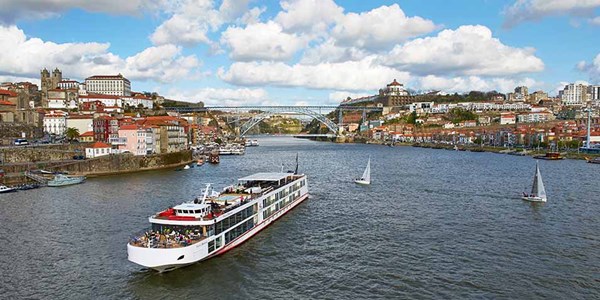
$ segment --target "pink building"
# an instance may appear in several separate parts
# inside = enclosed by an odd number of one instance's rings
[[[119,128],[118,133],[120,142],[118,144],[120,152],[129,152],[135,155],[148,155],[148,150],[152,151],[152,149],[147,149],[147,138],[152,138],[152,136],[147,136],[147,130],[142,128],[137,125],[131,124],[123,125]]]

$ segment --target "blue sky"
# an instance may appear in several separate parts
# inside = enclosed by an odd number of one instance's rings
[[[39,81],[39,70],[44,67],[62,69],[65,77],[81,80],[94,74],[121,73],[132,80],[133,89],[139,91],[156,91],[168,97],[191,101],[203,101],[210,105],[267,104],[333,104],[348,96],[355,97],[372,94],[395,78],[413,90],[441,90],[448,93],[475,90],[498,90],[506,93],[518,85],[529,85],[531,90],[544,90],[553,95],[558,87],[566,82],[583,81],[600,84],[600,0],[461,0],[351,1],[311,0],[258,1],[246,0],[147,0],[133,0],[125,2],[118,0],[55,0],[50,2],[27,0],[0,0],[0,39],[8,50],[0,54],[0,80],[22,80]]]

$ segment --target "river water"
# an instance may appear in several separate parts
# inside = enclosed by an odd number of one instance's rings
[[[262,138],[259,147],[248,148],[244,156],[223,157],[219,166],[208,165],[180,172],[169,170],[90,179],[82,185],[59,188],[47,188],[0,195],[0,299],[39,298],[63,299],[116,298],[153,299],[157,298],[254,299],[469,298],[600,298],[600,227],[599,166],[572,160],[539,162],[549,198],[547,204],[535,205],[521,201],[519,194],[531,185],[535,164],[532,158],[486,153],[474,153],[406,147],[325,143],[289,138]],[[280,170],[282,162],[291,170],[296,152],[300,157],[300,171],[308,174],[311,198],[241,246],[219,257],[165,274],[148,271],[127,261],[126,244],[130,235],[148,227],[147,217],[155,212],[198,196],[206,181],[222,188],[240,177],[256,172]],[[361,175],[369,155],[372,160],[372,186],[356,186],[351,179]]]

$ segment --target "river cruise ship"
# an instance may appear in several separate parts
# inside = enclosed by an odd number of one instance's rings
[[[219,193],[210,189],[209,184],[203,192],[203,196],[193,201],[174,206],[149,217],[151,229],[141,233],[132,238],[127,245],[128,259],[134,263],[161,272],[169,271],[223,254],[247,240],[309,197],[306,175],[293,173],[258,173],[239,179],[237,185],[226,187]]]

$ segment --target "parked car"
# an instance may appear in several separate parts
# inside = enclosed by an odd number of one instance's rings
[[[83,155],[74,155],[73,158],[75,160],[84,160],[85,158],[85,156]]]
[[[24,139],[15,139],[14,144],[14,145],[18,146],[25,145],[29,145],[29,144],[28,140]]]

